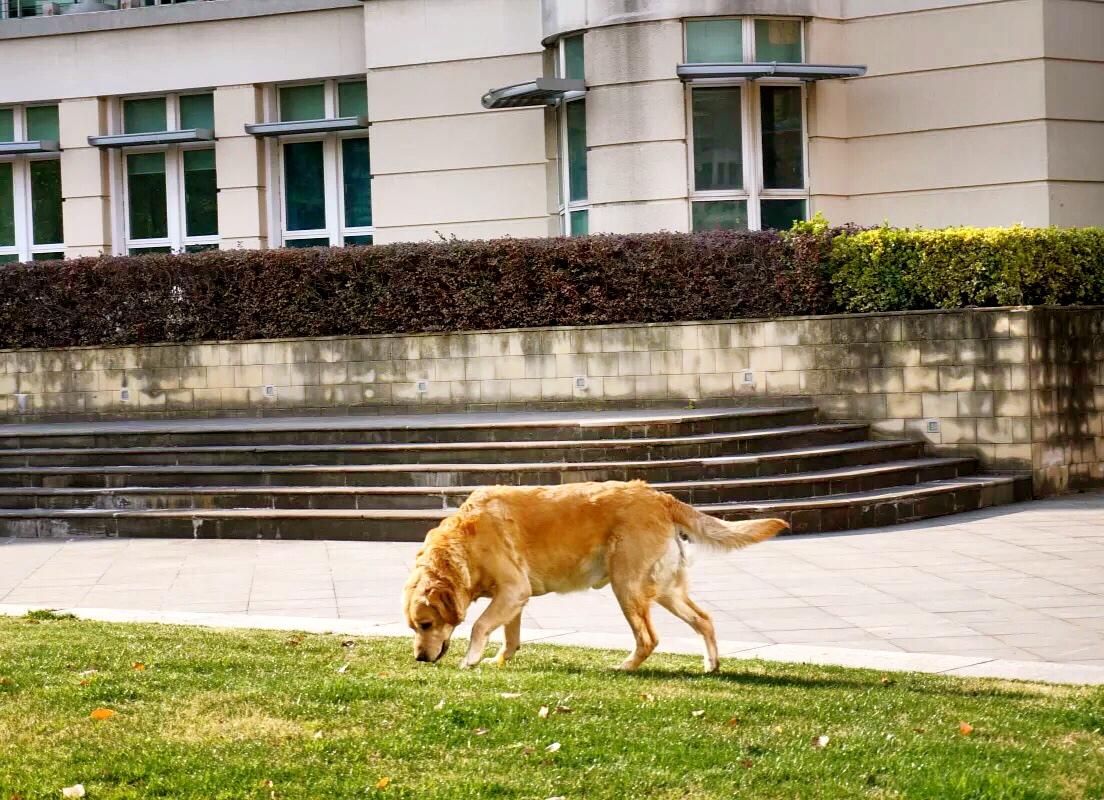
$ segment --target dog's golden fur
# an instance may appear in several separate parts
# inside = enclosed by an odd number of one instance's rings
[[[472,600],[490,596],[491,602],[473,627],[470,645],[461,667],[479,664],[490,633],[505,625],[505,643],[495,660],[501,665],[518,650],[522,609],[531,596],[600,587],[609,582],[633,632],[637,646],[620,668],[633,671],[652,653],[658,641],[650,619],[650,606],[655,600],[696,630],[705,639],[705,671],[714,671],[719,663],[711,618],[688,598],[684,539],[728,550],[768,539],[789,526],[779,519],[727,522],[704,514],[641,481],[607,482],[541,487],[493,487],[476,490],[461,507],[428,534],[403,593],[406,618],[415,635],[415,658],[434,662],[445,654],[454,628],[461,623]]]

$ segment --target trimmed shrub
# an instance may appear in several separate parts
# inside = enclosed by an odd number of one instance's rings
[[[0,268],[0,347],[14,348],[473,330],[520,327],[699,320],[827,313],[833,310],[830,284],[821,267],[830,246],[831,233],[800,234],[709,232],[693,234],[665,234],[398,244],[370,247],[220,251],[175,255],[151,255],[27,263]]]
[[[843,310],[858,312],[1037,304],[1104,304],[1104,228],[1017,228],[953,228],[938,230],[897,229],[886,227],[852,232],[834,238],[828,265],[836,301]]]

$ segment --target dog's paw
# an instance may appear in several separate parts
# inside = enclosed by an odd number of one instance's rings
[[[703,662],[703,674],[711,674],[719,671],[719,661],[711,661],[707,659]]]
[[[627,660],[615,666],[611,667],[611,670],[623,672],[634,672],[639,666],[631,659],[627,659]]]
[[[458,667],[461,669],[471,669],[479,665],[479,661],[474,662],[470,662],[466,660],[462,660]]]
[[[485,665],[492,666],[499,668],[504,667],[506,663],[506,658],[499,656],[484,658],[481,663]]]

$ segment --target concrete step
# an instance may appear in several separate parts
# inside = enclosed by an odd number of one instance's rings
[[[329,486],[243,487],[239,486],[171,487],[127,487],[108,489],[55,488],[0,488],[0,509],[64,509],[153,510],[262,508],[279,509],[427,509],[456,508],[477,486],[463,486],[440,488],[409,486]],[[764,477],[653,483],[655,487],[691,503],[714,503],[771,499],[816,497],[918,483],[974,473],[977,461],[970,458],[919,458],[834,469]]]
[[[65,423],[0,425],[0,449],[55,448],[159,447],[398,443],[491,442],[641,438],[733,432],[761,428],[814,423],[817,407],[801,402],[788,406],[706,409],[665,409],[610,411],[476,413],[433,414],[381,417],[374,416],[229,418],[141,421],[108,421]]]
[[[55,535],[101,535],[200,538],[267,538],[420,541],[428,530],[451,511],[444,509],[253,509],[205,510],[66,510],[0,509],[0,535],[32,536]],[[992,475],[937,480],[904,487],[894,487],[801,500],[782,500],[700,505],[702,511],[732,519],[771,516],[787,518],[795,533],[841,530],[903,522],[1026,499],[1031,492],[1027,478]]]
[[[893,440],[885,441],[855,441],[718,457],[623,461],[611,460],[578,462],[558,461],[511,463],[413,463],[341,465],[139,465],[56,467],[0,467],[0,487],[99,488],[190,486],[413,486],[438,488],[497,484],[518,485],[555,484],[588,480],[627,480],[639,478],[654,482],[750,477],[794,473],[920,457],[923,445],[915,441]]]
[[[530,462],[556,461],[647,460],[709,457],[776,450],[799,445],[806,446],[865,440],[869,428],[866,424],[846,423],[838,424],[805,424],[683,436],[606,439],[402,443],[132,447],[0,448],[0,467],[84,466],[211,465],[314,465],[499,462],[523,459]]]

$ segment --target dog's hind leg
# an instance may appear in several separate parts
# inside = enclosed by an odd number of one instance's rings
[[[682,581],[668,587],[663,587],[657,598],[657,602],[677,617],[691,626],[704,639],[705,651],[703,666],[705,673],[715,672],[719,667],[719,659],[714,627],[710,616],[694,603],[688,596],[684,582]]]
[[[490,659],[484,659],[485,663],[491,662],[500,667],[517,652],[520,646],[521,614],[520,611],[514,618],[505,624],[504,629],[505,640],[503,645],[494,658]]]
[[[608,558],[610,583],[616,598],[633,632],[636,646],[633,652],[617,668],[624,671],[634,671],[648,658],[658,644],[658,639],[650,618],[650,607],[656,593],[656,586],[651,574],[653,563],[640,558],[640,554],[629,548],[611,548]]]

